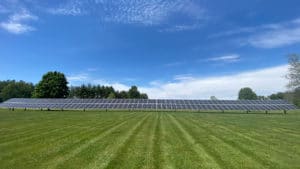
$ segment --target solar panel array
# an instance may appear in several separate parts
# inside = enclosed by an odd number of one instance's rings
[[[289,110],[296,109],[297,107],[283,100],[178,100],[156,99],[33,99],[17,98],[13,98],[1,104],[0,103],[0,107],[5,108],[27,108],[38,109],[42,108],[57,109],[132,109],[155,110]]]

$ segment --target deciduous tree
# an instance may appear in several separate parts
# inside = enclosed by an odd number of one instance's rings
[[[56,71],[52,72],[49,72],[44,75],[43,75],[42,79],[36,86],[34,93],[34,97],[41,98],[65,98],[67,97],[69,92],[67,84],[68,84],[67,80],[64,74]]]
[[[241,100],[255,100],[257,99],[257,95],[256,94],[251,88],[247,87],[240,89],[238,96],[238,99]]]

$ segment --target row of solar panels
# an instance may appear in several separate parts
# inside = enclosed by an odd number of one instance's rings
[[[145,103],[146,100],[143,99],[126,100],[129,102],[117,102],[121,100],[116,99],[52,99],[11,99],[1,104],[0,103],[0,107],[5,108],[32,108],[37,109],[41,108],[58,109],[135,109],[170,110],[286,110],[297,109],[294,105],[282,100],[269,101],[257,101],[258,103],[246,100],[242,101],[228,100],[221,100],[210,102],[207,100],[148,100],[150,102]],[[173,102],[173,104],[169,102],[169,101]]]
[[[133,103],[140,104],[138,103],[157,104],[289,104],[284,100],[190,100],[160,99],[29,99],[19,98],[15,98],[7,101],[7,102],[12,103],[19,103],[17,102],[26,103],[103,103],[129,103]]]
[[[0,107],[15,108],[40,108],[61,109],[170,109],[195,110],[288,110],[295,109],[293,105],[233,105],[195,105],[173,104],[175,105],[169,104],[12,104],[6,103],[2,105],[0,105]]]

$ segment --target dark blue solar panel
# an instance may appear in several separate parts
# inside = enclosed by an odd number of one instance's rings
[[[169,100],[157,99],[159,100],[151,99],[29,99],[15,98],[7,101],[1,104],[0,103],[0,107],[5,108],[37,108],[66,109],[168,109],[172,110],[176,109],[189,110],[287,110],[296,109],[296,106],[287,102],[283,100],[173,100],[167,99]]]

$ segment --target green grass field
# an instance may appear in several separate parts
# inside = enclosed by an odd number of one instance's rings
[[[0,169],[31,169],[38,168],[42,169],[51,168],[71,169],[80,168],[88,169],[101,168],[120,168],[124,169],[157,168],[179,168],[183,169],[196,168],[226,168],[230,169],[239,168],[280,168],[285,169],[300,168],[300,113],[278,114],[203,113],[183,112],[105,112],[89,111],[85,112],[79,111],[28,111],[18,110],[14,111],[0,110]]]

